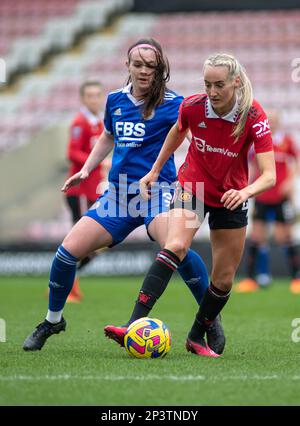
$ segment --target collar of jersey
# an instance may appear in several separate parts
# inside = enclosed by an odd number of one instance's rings
[[[127,86],[126,85],[122,91],[122,93],[126,94],[131,101],[135,106],[139,106],[143,104],[144,102],[144,100],[138,100],[133,96],[131,92],[132,88],[132,83],[129,83]]]
[[[81,113],[84,115],[91,125],[97,125],[101,119],[101,112],[98,116],[92,113],[86,106],[82,106],[80,109]]]
[[[239,106],[237,98],[234,106],[230,112],[223,116],[218,116],[213,109],[213,108],[209,99],[208,97],[205,104],[205,112],[206,118],[218,118],[227,121],[235,123],[238,117],[239,113]]]

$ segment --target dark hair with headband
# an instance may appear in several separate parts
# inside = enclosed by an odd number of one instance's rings
[[[163,54],[161,46],[157,41],[152,38],[144,38],[139,40],[135,43],[130,46],[127,53],[129,64],[131,52],[140,46],[140,48],[152,48],[155,53],[157,65],[156,65],[155,69],[153,82],[146,97],[144,101],[142,114],[145,119],[149,118],[154,109],[158,106],[162,104],[164,97],[166,88],[166,84],[170,78],[170,72],[169,63],[167,59]],[[143,57],[141,53],[140,54],[141,57],[147,66],[147,61]],[[131,76],[128,77],[127,84],[131,83]]]

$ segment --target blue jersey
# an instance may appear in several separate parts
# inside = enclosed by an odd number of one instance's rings
[[[107,99],[104,122],[105,130],[114,137],[115,146],[112,161],[112,166],[108,178],[109,182],[119,189],[120,175],[127,175],[127,183],[128,185],[138,181],[149,172],[159,153],[163,143],[169,131],[176,121],[178,117],[179,107],[183,98],[172,91],[166,90],[163,103],[154,110],[152,115],[147,119],[142,118],[141,107],[144,101],[138,101],[131,95],[131,83],[124,88],[114,91],[109,94]],[[158,179],[158,182],[166,182],[169,184],[175,181],[176,177],[176,171],[173,154],[165,164]]]

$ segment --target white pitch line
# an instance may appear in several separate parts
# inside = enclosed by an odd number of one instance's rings
[[[65,374],[61,375],[50,375],[36,376],[24,375],[0,376],[0,382],[9,381],[58,381],[79,380],[86,381],[84,380],[95,381],[124,381],[128,380],[133,381],[156,381],[160,380],[169,381],[177,381],[181,382],[192,381],[253,381],[259,380],[257,381],[287,380],[300,380],[300,375],[290,376],[291,377],[284,376],[280,376],[276,374],[267,375],[263,376],[257,375],[223,376],[205,376],[199,375],[195,376],[189,375],[182,376],[174,375],[141,375],[137,376],[97,375],[80,375]]]

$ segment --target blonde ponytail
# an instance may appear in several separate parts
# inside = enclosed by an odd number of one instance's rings
[[[245,70],[235,57],[231,55],[223,53],[219,53],[209,57],[204,63],[204,68],[207,66],[224,66],[228,68],[229,74],[229,78],[233,79],[239,75],[241,83],[240,86],[237,90],[237,95],[239,107],[239,111],[240,117],[238,122],[232,134],[236,138],[235,143],[242,134],[244,130],[249,110],[251,107],[253,100],[253,92],[251,83],[247,75]]]

